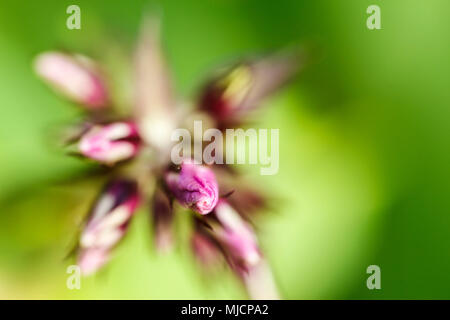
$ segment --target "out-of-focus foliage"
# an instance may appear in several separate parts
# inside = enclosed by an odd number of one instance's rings
[[[445,0],[241,1],[76,1],[81,8],[82,30],[66,29],[66,8],[72,1],[7,1],[0,4],[0,298],[244,298],[243,290],[231,275],[220,277],[202,275],[188,251],[186,220],[181,214],[177,219],[178,246],[173,254],[158,256],[152,249],[148,214],[142,210],[132,223],[129,234],[108,267],[98,275],[82,281],[82,290],[66,289],[66,268],[72,261],[63,259],[71,245],[80,222],[101,182],[97,178],[74,179],[89,168],[87,164],[58,152],[51,144],[53,128],[76,117],[79,111],[69,103],[58,98],[33,75],[31,63],[34,56],[45,49],[64,49],[85,53],[105,64],[114,76],[117,94],[126,96],[129,86],[127,68],[143,9],[162,11],[164,45],[177,89],[185,97],[193,97],[212,67],[249,52],[261,52],[301,43],[310,53],[305,70],[295,82],[265,103],[261,128],[280,128],[280,170],[276,176],[258,176],[258,168],[249,167],[252,179],[275,193],[272,205],[278,212],[264,219],[260,234],[284,298],[449,298],[450,272],[449,138],[450,72],[449,2]],[[382,31],[366,29],[366,9],[371,3],[381,6]],[[372,264],[381,266],[382,291],[366,289],[366,267]]]

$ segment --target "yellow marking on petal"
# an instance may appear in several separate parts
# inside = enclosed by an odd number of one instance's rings
[[[221,81],[219,85],[224,87],[225,89],[223,93],[224,100],[231,101],[231,106],[239,106],[249,91],[251,87],[252,83],[252,74],[250,68],[246,66],[241,66],[236,68],[232,71]]]

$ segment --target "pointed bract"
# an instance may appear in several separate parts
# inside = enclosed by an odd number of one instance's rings
[[[153,197],[152,208],[152,215],[153,225],[155,236],[155,240],[156,248],[161,252],[167,252],[172,248],[173,244],[173,235],[172,230],[173,216],[173,212],[171,203],[169,198],[165,192],[161,189],[157,188]]]
[[[161,151],[166,150],[170,145],[166,142],[170,141],[170,137],[172,130],[176,128],[175,102],[174,99],[169,75],[160,46],[160,40],[159,36],[160,22],[155,16],[148,16],[144,21],[141,28],[138,45],[135,56],[135,102],[134,111],[142,138],[150,145],[157,148]]]

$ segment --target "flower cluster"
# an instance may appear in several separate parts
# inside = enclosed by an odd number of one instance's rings
[[[134,60],[134,100],[129,102],[129,112],[127,116],[119,116],[115,109],[115,101],[100,66],[86,56],[57,52],[44,52],[35,59],[35,72],[56,91],[84,109],[84,119],[65,142],[75,153],[105,167],[109,181],[97,198],[84,224],[77,246],[76,259],[84,275],[93,274],[109,261],[115,248],[122,240],[139,205],[150,204],[148,209],[153,223],[156,248],[161,251],[169,251],[173,244],[172,223],[177,212],[189,210],[192,220],[191,247],[200,264],[206,268],[219,265],[222,261],[227,263],[244,284],[252,298],[277,298],[277,293],[269,267],[263,256],[255,231],[249,220],[253,214],[264,207],[267,201],[261,193],[243,183],[236,171],[226,165],[201,165],[186,157],[179,167],[170,162],[170,134],[174,128],[190,125],[185,122],[196,117],[207,118],[213,127],[223,130],[243,123],[251,110],[259,106],[260,101],[290,78],[296,69],[295,59],[291,56],[280,54],[242,62],[217,74],[203,88],[191,111],[176,107],[179,105],[171,89],[170,80],[159,43],[159,24],[157,19],[149,18],[142,25]]]

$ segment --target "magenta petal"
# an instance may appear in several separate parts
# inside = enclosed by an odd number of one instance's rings
[[[181,171],[178,173],[170,172],[166,174],[166,184],[175,197],[182,205],[191,209],[203,215],[207,214],[214,209],[218,201],[218,185],[214,174],[212,170],[204,166],[194,164],[194,162],[190,160],[185,160],[181,166]]]

